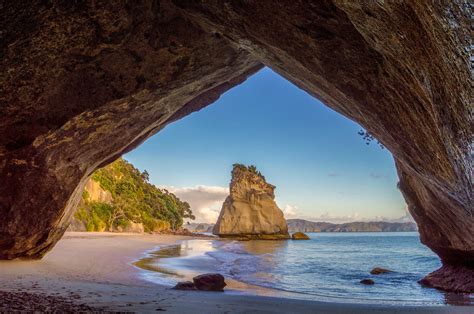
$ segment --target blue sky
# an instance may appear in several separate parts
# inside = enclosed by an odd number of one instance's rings
[[[213,104],[170,125],[124,157],[141,170],[146,169],[150,174],[151,182],[159,186],[166,187],[191,204],[201,222],[214,220],[226,195],[233,163],[255,164],[269,182],[275,185],[277,202],[288,218],[298,217],[316,220],[341,221],[384,219],[394,219],[405,215],[405,204],[396,186],[398,180],[391,154],[374,143],[366,145],[361,136],[357,134],[361,127],[323,104],[266,67],[240,85],[227,92]]]

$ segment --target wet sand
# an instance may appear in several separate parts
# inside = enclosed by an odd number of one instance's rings
[[[144,280],[140,270],[131,264],[144,255],[145,251],[151,250],[158,246],[169,245],[191,237],[167,235],[148,235],[101,233],[67,233],[54,249],[41,261],[0,261],[0,291],[7,293],[10,298],[22,295],[28,299],[27,293],[41,296],[52,301],[56,297],[63,302],[77,305],[81,304],[108,311],[149,312],[165,311],[171,313],[369,313],[472,313],[473,307],[455,307],[451,306],[435,307],[408,307],[338,303],[290,299],[278,297],[239,295],[231,292],[219,293],[192,291],[178,291]],[[0,301],[0,312],[9,311],[8,304]]]

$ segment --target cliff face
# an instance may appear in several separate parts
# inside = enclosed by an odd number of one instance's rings
[[[452,277],[452,266],[459,273],[471,274],[474,269],[474,213],[472,144],[473,140],[470,22],[470,5],[464,1],[351,1],[329,0],[308,2],[282,1],[149,1],[139,2],[60,2],[8,1],[2,8],[1,34],[0,101],[0,258],[40,258],[61,238],[81,197],[83,187],[92,172],[132,149],[170,123],[212,103],[222,94],[261,68],[263,63],[338,112],[359,123],[379,140],[393,154],[400,179],[400,189],[419,228],[422,242],[438,254],[445,266],[427,281],[448,289],[449,282],[459,282],[468,276]]]
[[[107,191],[103,189],[100,185],[100,183],[92,179],[89,179],[84,188],[84,192],[87,196],[87,199],[91,201],[103,203],[107,204],[111,204],[113,199],[111,194],[110,191]]]
[[[89,179],[84,188],[83,197],[80,202],[78,206],[82,207],[86,206],[86,202],[89,201],[101,203],[111,205],[113,200],[111,193],[101,188],[100,184],[96,181],[92,179]],[[87,223],[78,217],[73,217],[67,231],[75,231],[82,232],[87,231]],[[99,231],[105,231],[105,226],[102,230],[96,230]]]
[[[242,165],[234,165],[232,172],[232,179],[230,185],[230,194],[224,202],[217,222],[213,229],[213,234],[223,237],[244,237],[256,239],[285,239],[289,238],[287,225],[282,212],[277,206],[274,200],[274,186],[266,182],[264,177],[260,174]]]
[[[99,232],[106,231],[129,232],[159,232],[177,230],[181,227],[185,218],[194,219],[189,204],[180,200],[177,196],[148,182],[149,178],[146,171],[142,172],[126,161],[122,157],[109,165],[94,172],[87,183],[69,229],[73,231],[95,231]]]

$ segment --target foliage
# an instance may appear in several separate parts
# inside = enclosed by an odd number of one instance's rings
[[[366,143],[366,145],[369,145],[371,142],[375,140],[380,147],[380,148],[384,149],[384,145],[378,140],[369,132],[364,130],[360,130],[358,133],[359,135],[363,137],[363,139]]]
[[[125,227],[131,222],[143,224],[145,231],[150,232],[166,230],[176,230],[182,226],[184,218],[194,219],[190,206],[187,202],[182,201],[176,196],[166,190],[158,188],[149,182],[149,175],[147,171],[141,172],[125,160],[121,158],[111,164],[93,173],[92,179],[100,184],[101,188],[111,193],[113,199],[112,204],[103,203],[90,200],[89,192],[85,191],[80,205],[75,214],[75,218],[85,223],[87,231],[110,231]]]
[[[265,180],[265,178],[261,172],[256,169],[258,168],[254,165],[247,166],[243,164],[237,163],[233,164],[233,166],[234,170],[235,168],[239,169],[243,171],[248,171],[260,177],[264,180]]]

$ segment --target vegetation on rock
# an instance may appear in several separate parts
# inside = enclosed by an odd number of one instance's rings
[[[254,165],[251,165],[247,166],[243,164],[238,163],[234,163],[236,164],[233,164],[233,169],[235,169],[237,168],[243,171],[248,171],[260,177],[264,180],[265,180],[265,178],[261,172],[256,169],[258,168]]]
[[[113,201],[109,204],[91,199],[89,193],[85,191],[79,206],[75,214],[75,219],[84,223],[87,231],[105,231],[126,230],[129,225],[142,223],[146,232],[154,232],[168,230],[177,230],[182,226],[184,218],[195,219],[188,203],[183,201],[165,189],[160,189],[149,182],[149,176],[147,171],[141,172],[125,160],[121,158],[111,164],[93,173],[91,179],[99,183],[101,188],[111,193]]]

